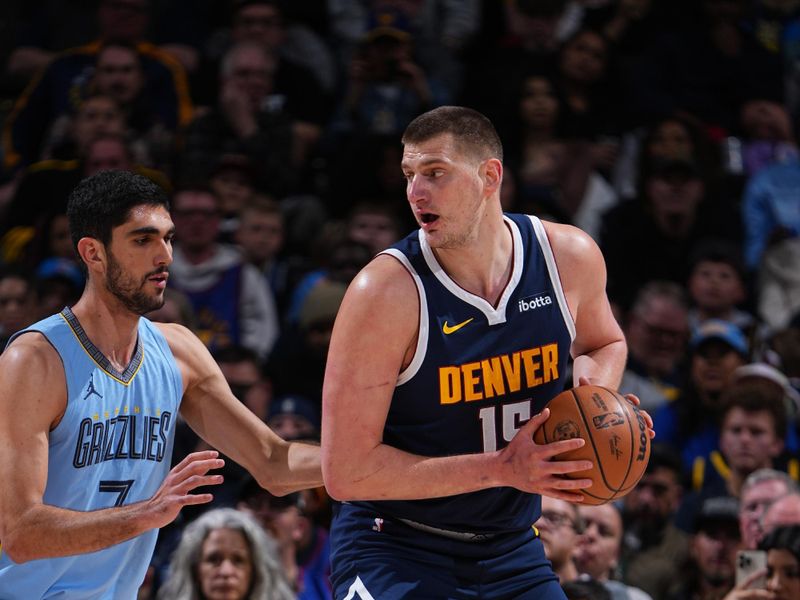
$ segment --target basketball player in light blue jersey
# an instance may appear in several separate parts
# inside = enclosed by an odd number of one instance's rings
[[[169,470],[178,411],[204,440],[248,469],[261,485],[277,495],[321,484],[318,447],[283,441],[235,398],[215,362],[199,339],[179,325],[153,323],[140,316],[162,305],[172,254],[173,226],[166,197],[161,189],[142,176],[116,171],[100,173],[81,182],[70,197],[68,214],[73,241],[89,277],[79,302],[15,335],[0,358],[0,597],[4,600],[62,598],[71,600],[135,598],[151,558],[158,529],[173,521],[183,506],[211,502],[211,493],[191,493],[198,487],[221,483],[221,476],[209,473],[223,464],[216,451],[194,452]]]
[[[590,237],[576,228],[522,215],[503,215],[499,199],[503,175],[501,143],[493,126],[482,114],[462,107],[441,107],[415,118],[404,133],[402,167],[407,180],[407,197],[420,229],[375,258],[351,283],[337,317],[330,346],[323,396],[322,450],[324,479],[329,493],[337,499],[331,531],[333,586],[337,600],[481,598],[554,600],[565,598],[532,523],[540,516],[541,494],[575,502],[592,480],[561,477],[592,466],[585,460],[550,460],[585,443],[577,438],[537,446],[532,435],[549,416],[548,401],[565,388],[588,383],[617,388],[628,350],[605,293],[605,266],[601,253]],[[574,359],[572,381],[567,378],[569,355]]]

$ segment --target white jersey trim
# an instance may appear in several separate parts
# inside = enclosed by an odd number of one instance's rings
[[[466,291],[451,279],[438,262],[425,237],[424,232],[420,229],[418,234],[425,261],[437,279],[450,293],[481,311],[486,316],[488,325],[494,325],[506,322],[506,316],[508,300],[520,281],[524,264],[522,238],[516,224],[504,215],[504,220],[511,231],[513,243],[513,264],[511,277],[499,300],[497,308],[493,307],[488,301],[481,297]]]
[[[399,374],[396,386],[401,385],[412,379],[423,363],[426,353],[428,343],[429,331],[429,322],[426,296],[424,287],[420,277],[404,253],[394,248],[390,248],[380,253],[393,256],[404,266],[411,276],[417,288],[419,299],[419,314],[418,321],[419,323],[416,348],[412,360],[408,366]]]
[[[549,240],[543,225],[540,219],[529,214],[528,217],[531,221],[538,241],[544,256],[552,286],[559,304],[560,309],[566,326],[569,332],[571,341],[574,341],[576,334],[575,324],[566,299],[562,286],[557,266]]]
[[[353,600],[357,597],[361,600],[374,600],[374,598],[365,587],[359,576],[356,576],[355,580],[348,590],[348,593],[343,600]]]

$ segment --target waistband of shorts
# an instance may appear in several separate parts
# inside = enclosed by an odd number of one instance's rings
[[[401,518],[397,518],[396,520],[403,523],[408,526],[421,531],[453,540],[469,542],[482,542],[491,540],[500,536],[502,534],[496,533],[463,532],[444,529],[421,523],[409,519]]]

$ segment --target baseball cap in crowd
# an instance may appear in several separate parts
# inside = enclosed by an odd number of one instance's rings
[[[277,397],[271,403],[267,422],[268,426],[285,439],[315,439],[319,437],[320,421],[320,410],[312,401],[303,396],[293,394]]]
[[[700,324],[694,331],[691,338],[690,343],[692,350],[696,350],[702,345],[712,340],[721,341],[743,356],[747,357],[749,353],[748,343],[741,330],[734,324],[728,321],[717,319],[709,319]]]
[[[735,497],[729,496],[715,496],[703,499],[693,521],[693,531],[696,533],[701,531],[712,535],[721,530],[733,534],[735,538],[739,539],[739,523],[738,519],[739,503]]]
[[[788,377],[776,368],[766,363],[751,363],[736,368],[733,373],[733,381],[736,382],[746,378],[760,378],[773,382],[783,390],[785,400],[788,408],[791,414],[796,414],[800,409],[800,392],[793,387]]]
[[[345,284],[338,282],[324,280],[319,282],[311,289],[302,305],[299,316],[299,324],[302,330],[306,330],[319,325],[332,325],[335,319],[347,288]]]
[[[37,268],[35,273],[36,279],[43,280],[54,278],[66,280],[70,284],[80,291],[83,287],[85,282],[84,276],[79,266],[74,262],[66,258],[52,257],[42,261]]]
[[[369,19],[369,23],[365,37],[365,41],[372,42],[381,39],[391,39],[402,42],[411,40],[410,26],[407,17],[399,11],[393,10],[382,10],[372,14]]]

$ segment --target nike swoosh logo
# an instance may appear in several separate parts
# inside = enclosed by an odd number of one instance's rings
[[[457,331],[471,322],[475,318],[470,318],[455,325],[449,326],[446,320],[443,325],[442,330],[445,335],[449,335]]]

